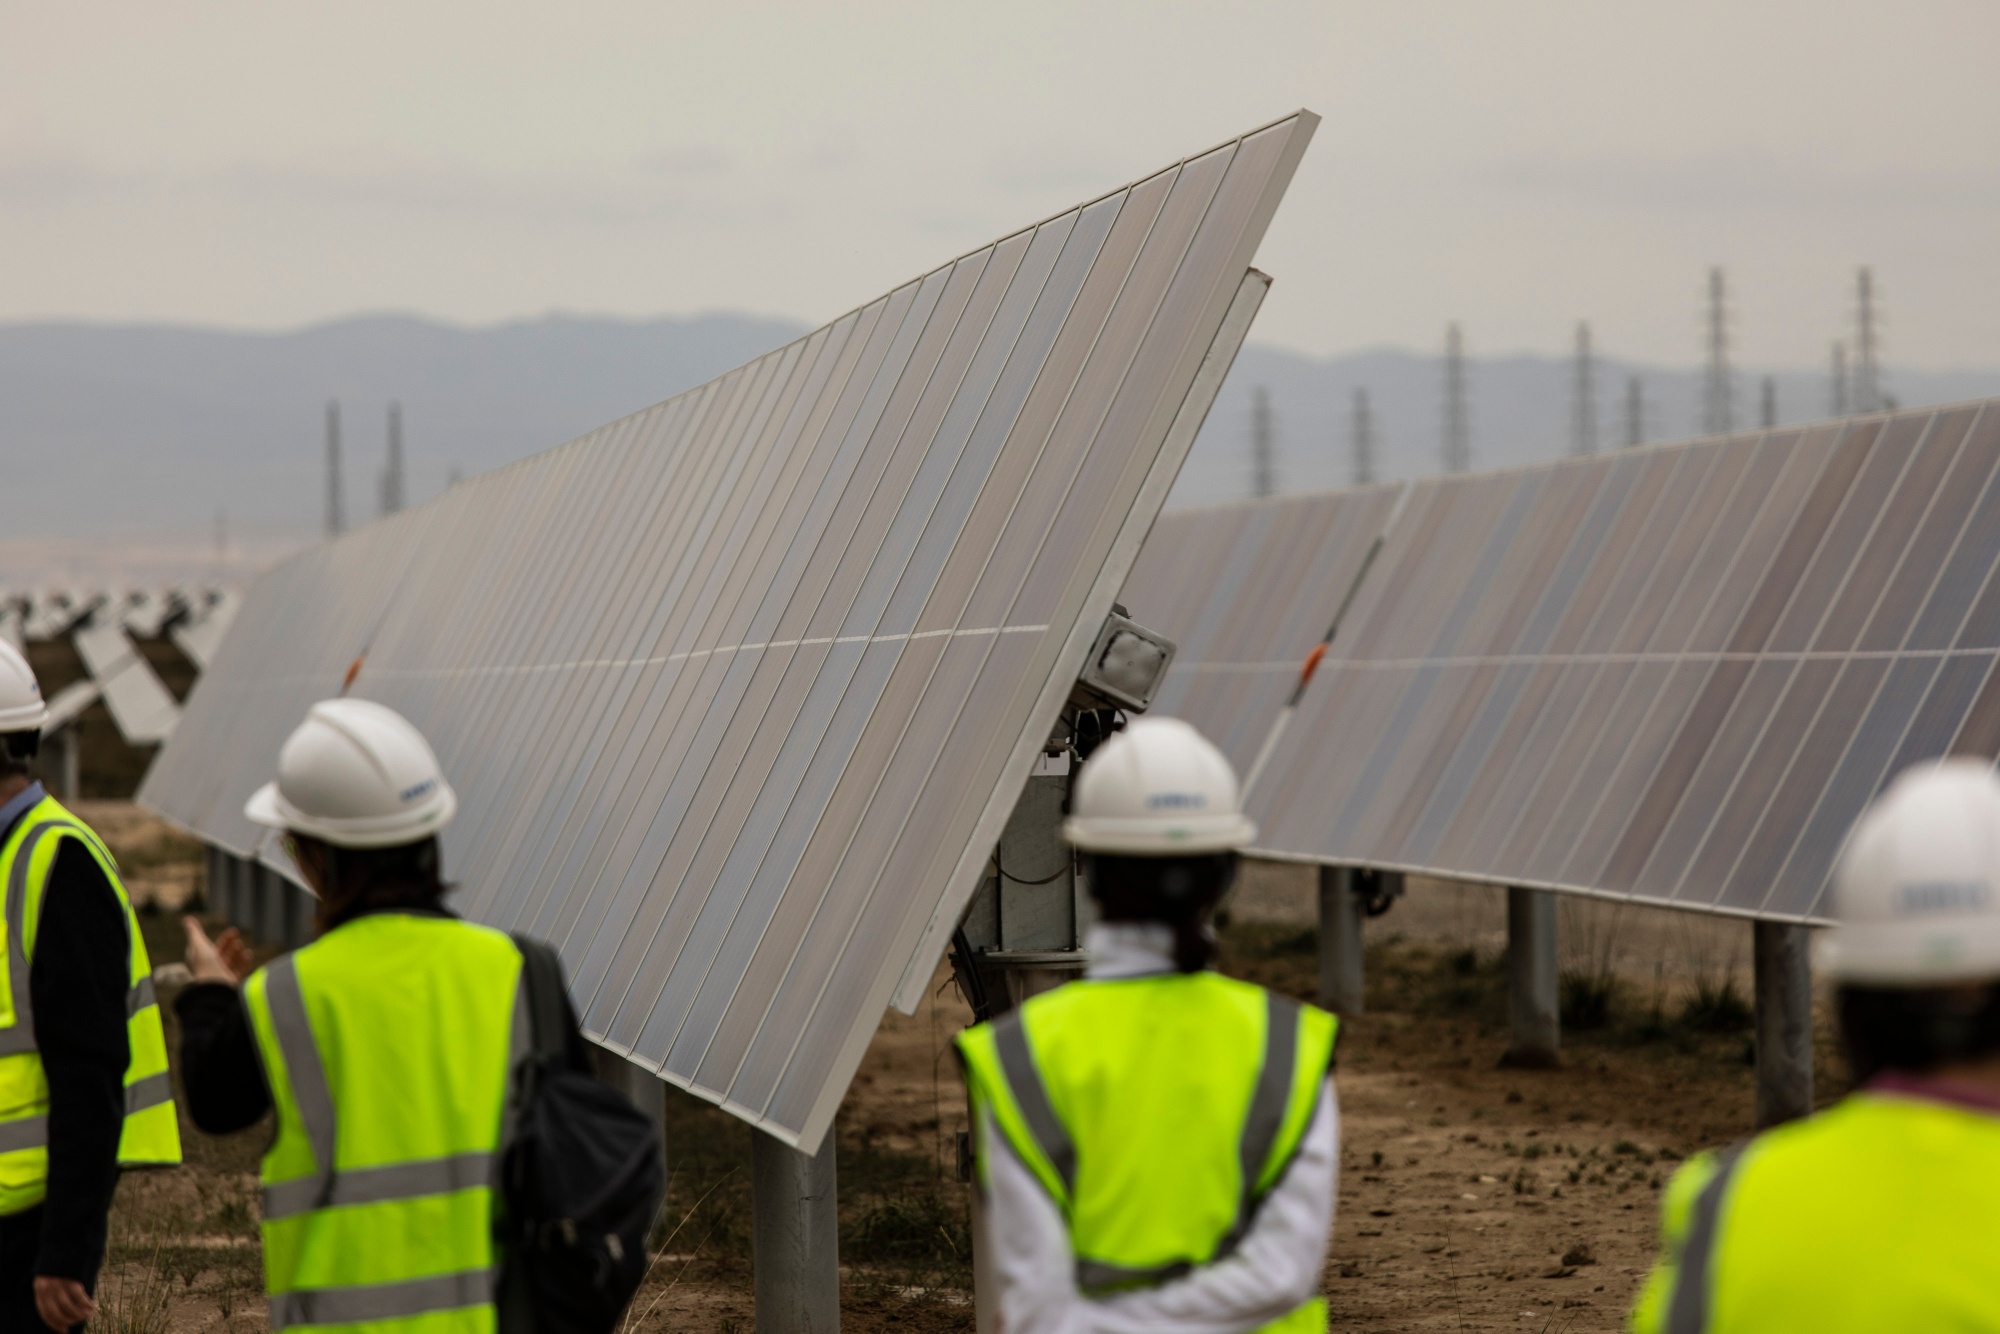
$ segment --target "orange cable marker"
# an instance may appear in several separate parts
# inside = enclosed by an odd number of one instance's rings
[[[1321,642],[1312,649],[1303,665],[1299,682],[1301,689],[1309,683],[1326,653],[1329,645],[1325,642]]]

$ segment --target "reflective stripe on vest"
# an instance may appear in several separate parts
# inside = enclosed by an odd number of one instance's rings
[[[299,1326],[351,1324],[407,1318],[491,1303],[497,1287],[494,1272],[481,1270],[386,1283],[294,1291],[270,1299],[268,1325],[272,1331]]]
[[[164,1035],[143,940],[113,857],[100,838],[52,799],[45,798],[21,817],[0,848],[5,861],[4,932],[6,939],[6,1003],[12,1021],[0,1029],[0,1103],[23,1109],[23,1115],[0,1121],[0,1155],[47,1149],[46,1084],[35,1039],[30,936],[45,901],[46,882],[35,880],[35,862],[46,841],[73,837],[97,860],[125,918],[128,988],[126,1007],[129,1056],[125,1074],[124,1121],[117,1155],[122,1166],[180,1162],[178,1127],[172,1108],[172,1082],[167,1067]],[[38,1203],[46,1184],[46,1160],[31,1159],[10,1169],[11,1180],[0,1213],[12,1212]],[[54,865],[52,851],[42,874]]]
[[[432,1157],[421,1157],[356,1168],[339,1167],[342,1115],[312,1025],[295,952],[264,968],[260,1004],[282,1067],[283,1081],[273,1080],[274,1093],[282,1086],[310,1154],[312,1169],[305,1175],[272,1182],[267,1155],[263,1201],[267,1267],[273,1262],[272,1227],[304,1228],[308,1238],[331,1227],[336,1237],[344,1209],[397,1205],[418,1208],[468,1190],[497,1190],[500,1154],[517,1113],[513,1071],[528,1051],[530,1030],[525,990],[516,979],[507,1029],[506,1068],[492,1073],[505,1082],[492,1146]],[[498,1265],[486,1262],[477,1267],[374,1282],[320,1282],[270,1291],[270,1329],[390,1322],[433,1313],[478,1310],[493,1301]],[[363,1256],[353,1278],[364,1277],[379,1257]],[[483,929],[452,922],[450,929],[485,933]],[[491,1259],[490,1234],[476,1239]],[[365,1059],[366,1052],[347,1051],[348,1060]],[[275,1272],[267,1288],[281,1287]]]
[[[1267,1027],[1264,1052],[1238,1148],[1243,1184],[1237,1215],[1214,1258],[1219,1259],[1233,1252],[1248,1230],[1261,1197],[1256,1183],[1275,1145],[1289,1105],[1297,1056],[1299,1010],[1294,1001],[1266,992]],[[1075,1148],[1067,1131],[1055,1115],[1030,1050],[1018,1010],[994,1022],[994,1040],[1009,1087],[1032,1135],[1071,1192],[1075,1183]],[[1087,1294],[1100,1294],[1128,1287],[1158,1285],[1191,1271],[1186,1261],[1144,1269],[1133,1269],[1079,1257],[1076,1266],[1078,1287]]]
[[[1313,1070],[1301,1073],[1302,1007],[1285,998],[1211,975],[1198,978],[1085,983],[1063,1000],[1063,989],[960,1039],[977,1094],[980,1080],[1001,1084],[1009,1115],[994,1114],[994,1127],[1020,1153],[1053,1194],[1071,1225],[1078,1287],[1089,1296],[1162,1283],[1231,1253],[1247,1234],[1265,1194],[1295,1153],[1323,1095],[1325,1064],[1317,1045],[1332,1040],[1333,1018],[1315,1013]],[[1214,1219],[1218,1232],[1184,1233],[1182,1258],[1148,1267],[1114,1263],[1092,1252],[1093,1242],[1078,1211],[1104,1218],[1106,1178],[1099,1174],[1092,1199],[1077,1199],[1079,1158],[1076,1128],[1065,1124],[1046,1080],[1074,1073],[1044,1064],[1067,1051],[1089,1063],[1099,1049],[1073,1045],[1078,1024],[1144,1022],[1136,1012],[1146,998],[1128,989],[1158,985],[1188,989],[1154,993],[1158,999],[1179,998],[1181,1024],[1218,1025],[1194,1043],[1221,1043],[1210,1054],[1241,1050],[1232,1036],[1256,1015],[1264,1037],[1257,1057],[1225,1061],[1204,1114],[1230,1116],[1231,1088],[1243,1089],[1240,1126],[1232,1119],[1225,1141],[1235,1161],[1234,1200],[1219,1209],[1187,1196],[1199,1216]],[[1123,1078],[1114,1062],[1094,1066],[1070,1096],[1092,1088],[1083,1130],[1107,1134],[1105,1101]],[[1032,1024],[1044,1049],[1038,1053],[1028,1031]],[[1114,1030],[1104,1034],[1107,1045],[1121,1046]],[[1229,1178],[1209,1171],[1205,1178],[1218,1185]]]
[[[1941,1081],[1928,1087],[1915,1080],[1909,1087],[1864,1088],[1811,1115],[1762,1132],[1739,1152],[1702,1153],[1681,1166],[1661,1195],[1661,1256],[1633,1309],[1630,1328],[1639,1334],[1698,1329],[1713,1334],[1794,1330],[1825,1334],[1876,1334],[1880,1331],[2000,1331],[2000,1283],[1994,1282],[2000,1231],[2000,1116],[1987,1101]]]
[[[1700,1334],[1708,1328],[1713,1292],[1713,1262],[1722,1202],[1749,1142],[1735,1144],[1718,1155],[1716,1169],[1696,1198],[1690,1218],[1687,1236],[1679,1260],[1665,1324],[1666,1334]]]
[[[337,1116],[317,1047],[313,1040],[292,956],[275,960],[267,969],[267,1001],[299,1110],[319,1171],[310,1176],[263,1187],[262,1217],[271,1221],[333,1206],[403,1200],[497,1183],[498,1154],[481,1151],[345,1171],[333,1168]],[[510,1039],[509,1068],[515,1067],[528,1051],[529,1022],[524,988],[518,988]],[[516,1100],[510,1085],[502,1144],[514,1118]]]

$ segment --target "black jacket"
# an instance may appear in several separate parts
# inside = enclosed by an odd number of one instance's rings
[[[123,1078],[130,1059],[127,1032],[130,942],[124,910],[97,860],[76,839],[64,838],[57,849],[44,895],[29,978],[35,1034],[50,1093],[46,1205],[19,1218],[40,1217],[34,1273],[92,1284],[104,1257],[108,1213],[118,1178],[117,1147],[123,1126]]]

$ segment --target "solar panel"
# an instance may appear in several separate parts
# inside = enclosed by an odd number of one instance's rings
[[[138,590],[129,595],[123,608],[119,614],[124,628],[138,638],[156,638],[160,633],[160,627],[176,608],[170,598],[151,590]]]
[[[460,908],[479,920],[548,937],[561,946],[591,1036],[792,1143],[819,1143],[887,1003],[913,1008],[1254,313],[1267,282],[1248,263],[1317,120],[1302,112],[965,256],[716,381],[283,563],[254,584],[140,798],[209,840],[247,855],[260,838],[239,810],[312,700],[335,693],[358,655],[354,692],[400,709],[430,736],[460,793],[462,814],[443,841]]]
[[[55,733],[74,721],[102,696],[102,692],[95,682],[83,680],[71,683],[46,700],[47,717],[41,730],[45,736]]]
[[[233,592],[225,591],[204,599],[196,599],[194,609],[186,620],[173,626],[168,632],[172,642],[198,670],[205,670],[218,648],[240,605],[240,598]]]
[[[130,744],[144,746],[162,742],[172,734],[180,717],[180,706],[114,619],[76,632],[73,641],[123,738]]]
[[[1611,896],[1777,920],[1817,920],[1831,863],[1849,823],[1897,770],[1926,756],[2000,753],[2000,400],[1624,451],[1487,475],[1416,482],[1335,643],[1250,793],[1265,854]],[[1134,611],[1182,640],[1163,703],[1218,737],[1240,765],[1270,736],[1282,698],[1389,512],[1380,489],[1191,511],[1163,518],[1125,590]]]

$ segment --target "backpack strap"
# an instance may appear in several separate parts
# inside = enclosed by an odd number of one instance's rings
[[[559,956],[552,946],[540,940],[514,933],[511,937],[523,956],[522,985],[525,989],[531,1036],[531,1054],[540,1061],[564,1063],[570,1050],[570,1031],[572,1026]]]

